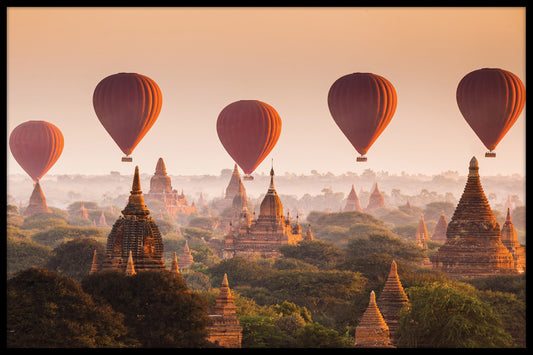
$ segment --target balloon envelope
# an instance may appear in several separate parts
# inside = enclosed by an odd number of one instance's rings
[[[378,75],[370,73],[353,73],[344,76],[335,81],[328,92],[328,104],[330,112],[335,122],[357,151],[362,155],[366,154],[368,150],[390,122],[396,109],[397,101],[396,91],[391,83],[386,79]]]
[[[45,121],[34,120],[27,121],[17,126],[10,134],[9,145],[13,156],[18,163],[28,174],[35,183],[53,166],[60,156],[63,150],[64,144],[64,138],[60,130],[54,125]]]
[[[225,107],[220,113],[217,120],[217,133],[222,144],[226,150],[233,159],[242,169],[247,174],[251,174],[266,157],[274,147],[280,135],[282,123],[280,116],[273,107],[263,102],[256,100],[241,100],[232,103]]]
[[[525,87],[519,78],[514,74],[508,71],[496,68],[484,68],[471,72],[462,78],[457,87],[456,97],[459,110],[467,122],[486,147],[491,151],[495,149],[498,144],[516,121],[525,104]]]
[[[160,112],[162,104],[162,95],[159,87],[153,80],[143,75],[135,73],[118,73],[107,77],[100,81],[93,92],[93,106],[98,119],[112,138],[123,152],[127,155],[131,154],[134,149],[154,124]]]

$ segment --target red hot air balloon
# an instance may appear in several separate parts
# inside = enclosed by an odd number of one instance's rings
[[[217,120],[217,133],[222,144],[234,161],[239,165],[246,175],[244,177],[245,180],[253,180],[251,174],[266,157],[274,147],[280,135],[282,123],[280,116],[273,107],[263,102],[256,100],[241,100],[232,103],[225,107],[220,113]]]
[[[354,147],[361,155],[356,161],[367,161],[365,154],[391,121],[397,105],[397,97],[393,85],[386,79],[376,74],[359,72],[346,75],[335,81],[328,92],[328,104],[331,115],[338,126]]]
[[[53,166],[60,156],[63,150],[64,144],[64,139],[60,130],[54,125],[46,121],[34,120],[30,120],[19,125],[10,133],[9,145],[13,156],[18,163],[28,174],[35,183]]]
[[[484,68],[471,72],[462,78],[458,85],[456,95],[457,102],[460,111],[467,122],[489,151],[484,156],[493,158],[497,155],[493,151],[518,118],[525,104],[525,88],[521,80],[514,74],[508,71],[496,68]]]
[[[153,80],[143,75],[135,73],[118,73],[107,77],[100,81],[94,90],[93,99],[94,109],[99,120],[106,130],[126,156],[121,161],[132,161],[130,154],[154,124],[160,112],[162,104],[162,95],[159,87]]]

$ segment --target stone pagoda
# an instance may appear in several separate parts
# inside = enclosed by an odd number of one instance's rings
[[[510,208],[507,208],[507,214],[506,221],[505,221],[501,230],[501,239],[503,244],[509,251],[512,255],[515,261],[515,267],[519,273],[525,272],[526,264],[526,251],[524,247],[520,246],[520,243],[518,242],[516,230],[511,220],[510,212]]]
[[[81,201],[80,208],[77,213],[76,216],[79,218],[85,219],[89,219],[88,216],[88,212],[84,205],[84,203],[85,202]]]
[[[238,226],[232,226],[230,232],[225,236],[223,252],[223,258],[228,259],[236,256],[251,259],[258,257],[267,258],[282,256],[278,248],[282,245],[295,245],[302,240],[301,228],[298,223],[293,227],[289,218],[283,217],[283,206],[274,186],[274,171],[272,167],[270,174],[271,178],[269,188],[260,206],[260,211],[258,219],[253,219],[244,210]]]
[[[173,216],[179,213],[184,214],[189,214],[198,211],[194,205],[189,206],[186,198],[183,192],[180,195],[177,190],[172,188],[170,178],[167,174],[165,164],[162,158],[159,158],[157,162],[155,172],[150,181],[150,191],[144,195],[147,203],[154,201],[158,201],[163,202],[164,207],[168,215]]]
[[[517,274],[514,258],[502,242],[500,228],[487,200],[480,181],[478,161],[474,156],[470,161],[468,178],[462,195],[447,228],[445,244],[435,253],[432,259],[433,268],[443,271],[452,279],[479,277],[506,274]]]
[[[245,190],[245,189],[240,176],[237,163],[235,164],[230,180],[226,188],[223,198],[218,200],[213,201],[213,207],[221,212],[228,208],[232,207],[232,204],[235,196],[239,193],[239,189]],[[227,228],[226,224],[223,228]]]
[[[311,228],[311,224],[309,224],[308,227],[307,231],[304,237],[303,236],[303,240],[308,241],[313,241],[314,239],[314,237]]]
[[[180,270],[183,270],[187,268],[192,264],[194,260],[189,248],[187,240],[186,240],[185,244],[184,249],[178,260],[178,266]]]
[[[377,304],[382,313],[383,317],[389,328],[390,338],[394,344],[396,342],[395,337],[396,331],[398,327],[399,315],[401,308],[409,304],[409,301],[401,283],[397,271],[397,264],[392,260],[390,272],[386,281],[383,289],[377,301]]]
[[[353,183],[351,189],[347,198],[346,204],[344,208],[344,212],[351,211],[355,211],[362,212],[362,210],[359,199],[355,191],[354,187]]]
[[[423,249],[426,250],[428,249],[427,244],[427,240],[429,240],[429,238],[428,234],[423,215],[421,215],[420,218],[416,233],[414,239],[418,246]]]
[[[444,210],[442,210],[438,221],[435,227],[434,231],[432,235],[432,240],[436,242],[443,243],[445,243],[446,239],[446,233],[448,224],[444,213]]]
[[[379,208],[381,208],[386,207],[383,196],[378,188],[378,184],[376,182],[374,188],[369,198],[369,202],[367,208],[366,207],[366,212],[372,212]]]
[[[226,215],[222,220],[220,228],[223,231],[227,233],[230,229],[230,225],[234,226],[238,226],[242,214],[250,214],[250,210],[248,204],[248,200],[246,194],[245,189],[242,183],[239,183],[237,191],[234,195],[231,206],[231,212]]]
[[[27,208],[26,208],[24,212],[24,216],[30,216],[37,213],[53,213],[48,207],[46,203],[46,199],[40,186],[39,180],[35,184],[34,188],[29,200],[29,204]]]
[[[393,348],[394,346],[390,340],[389,329],[376,303],[374,291],[371,291],[369,304],[357,326],[355,332],[355,340],[354,347],[359,348]]]
[[[209,315],[208,335],[207,340],[219,346],[226,348],[241,348],[242,336],[242,328],[240,325],[236,312],[236,306],[233,304],[234,298],[231,294],[227,278],[227,274],[225,274],[220,289],[219,294],[216,298],[216,303],[213,309],[213,314]]]
[[[131,256],[132,265],[136,271],[153,270],[161,270],[165,269],[165,264],[163,258],[164,247],[162,237],[156,224],[150,215],[150,212],[145,205],[140,183],[138,166],[136,166],[133,181],[132,188],[127,205],[121,212],[122,214],[113,225],[110,233],[107,239],[106,258],[104,259],[102,269],[105,270],[112,269],[125,271],[128,261],[128,256]]]

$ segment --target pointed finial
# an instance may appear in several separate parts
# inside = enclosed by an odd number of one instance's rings
[[[171,272],[177,274],[179,273],[179,268],[178,266],[177,255],[175,251],[174,254],[171,266]]]
[[[222,285],[224,287],[229,287],[229,285],[227,277],[227,273],[225,273],[223,278]]]
[[[136,272],[134,266],[132,255],[132,251],[130,249],[129,254],[126,269],[126,276],[132,276],[136,274]]]
[[[97,250],[95,249],[94,251],[92,263],[90,272],[88,273],[91,274],[95,273],[99,271],[98,264]]]
[[[369,306],[372,305],[372,306],[376,305],[375,294],[373,290],[372,290],[370,294],[370,299]]]
[[[467,176],[479,176],[478,169],[479,171],[479,167],[477,159],[476,159],[474,155],[470,161],[469,168],[469,175]]]
[[[511,222],[510,209],[511,208],[507,208],[507,211],[506,222]]]
[[[133,180],[131,194],[139,194],[141,193],[141,189],[139,175],[139,167],[137,166],[135,167],[134,178]]]

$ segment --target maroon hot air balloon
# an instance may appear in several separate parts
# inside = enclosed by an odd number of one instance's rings
[[[272,150],[279,138],[281,131],[282,122],[280,116],[273,107],[263,102],[256,100],[241,100],[232,103],[225,107],[220,113],[217,120],[217,133],[222,144],[229,154],[245,173],[244,180],[250,180],[254,178],[250,175]]]
[[[378,75],[370,73],[361,73],[357,72],[343,76],[334,82],[328,93],[328,104],[331,115],[338,126],[354,147],[361,155],[356,161],[367,161],[365,154],[391,121],[397,105],[397,99],[396,92],[392,84],[386,79]]]
[[[34,182],[38,182],[55,163],[61,155],[64,145],[64,139],[60,130],[54,125],[48,122],[39,120],[30,120],[19,125],[10,133],[9,144],[12,155],[19,164],[28,174]]]
[[[129,156],[156,121],[160,112],[162,104],[162,95],[159,87],[153,80],[143,75],[135,73],[118,73],[107,77],[100,81],[94,90],[93,99],[94,109],[99,120],[106,130],[126,156],[121,161],[133,161]]]
[[[525,88],[521,80],[514,74],[506,70],[495,68],[484,68],[471,72],[462,78],[458,85],[456,95],[457,103],[460,111],[467,122],[489,151],[484,155],[488,157],[495,157],[496,153],[492,152],[518,118],[525,104]]]

